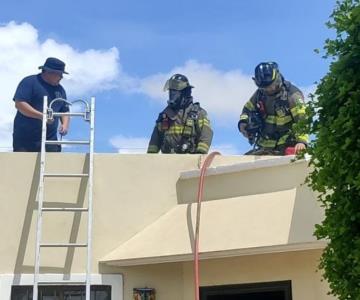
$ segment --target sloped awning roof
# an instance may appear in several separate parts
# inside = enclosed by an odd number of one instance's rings
[[[322,214],[315,201],[301,188],[295,188],[289,190],[217,200],[203,202],[201,213],[200,240],[200,258],[219,258],[243,255],[290,251],[323,248],[326,242],[318,241],[313,237],[314,224],[321,220]],[[194,237],[196,210],[196,203],[178,205],[113,251],[101,259],[101,262],[111,265],[124,266],[167,262],[186,261],[192,259],[192,245]]]

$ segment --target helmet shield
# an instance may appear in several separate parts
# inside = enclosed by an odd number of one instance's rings
[[[261,63],[255,67],[255,77],[253,78],[256,84],[259,88],[264,88],[271,85],[277,78],[279,74],[278,66],[277,63],[273,62],[269,62],[265,63]]]
[[[183,75],[179,74],[175,74],[169,79],[166,82],[163,90],[166,91],[171,90],[175,90],[180,91],[184,89],[189,86],[190,86],[188,79]]]

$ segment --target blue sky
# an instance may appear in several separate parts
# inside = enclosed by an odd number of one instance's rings
[[[96,152],[144,152],[158,114],[166,104],[166,95],[161,91],[166,79],[175,72],[183,72],[195,87],[194,96],[208,112],[214,128],[213,148],[229,154],[241,154],[249,148],[248,142],[237,132],[237,121],[243,105],[255,89],[251,77],[256,63],[269,60],[277,61],[285,77],[308,92],[327,71],[328,63],[312,51],[316,48],[322,48],[325,39],[334,35],[325,25],[335,5],[335,1],[292,1],[288,0],[268,1],[213,0],[203,1],[92,1],[61,1],[56,3],[49,1],[3,1],[0,16],[0,88],[4,93],[0,101],[0,148],[5,150],[11,147],[12,120],[14,115],[12,99],[17,83],[25,76],[37,73],[37,67],[43,63],[47,56],[56,56],[64,60],[70,73],[62,82],[70,99],[97,97],[96,124]],[[73,122],[68,138],[77,138],[85,134],[85,127],[77,122]]]

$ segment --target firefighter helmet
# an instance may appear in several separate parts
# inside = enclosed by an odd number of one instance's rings
[[[189,81],[187,77],[181,74],[175,74],[169,79],[168,79],[164,87],[164,91],[173,90],[181,91],[186,88],[188,87],[192,88],[194,87],[189,84]]]
[[[278,64],[275,62],[265,62],[258,64],[255,69],[255,77],[253,78],[256,84],[259,88],[264,88],[270,85],[277,79],[282,76],[281,75],[278,68]]]

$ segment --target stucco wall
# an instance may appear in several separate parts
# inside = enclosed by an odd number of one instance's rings
[[[100,265],[99,260],[164,214],[179,203],[188,203],[194,201],[197,180],[179,180],[180,171],[198,169],[201,157],[197,155],[136,155],[96,154],[94,164],[94,202],[93,273],[124,273],[124,299],[131,299],[132,288],[149,286],[157,289],[157,300],[187,300],[192,298],[192,267],[190,263],[172,263],[120,268]],[[30,153],[0,153],[0,241],[0,274],[33,273],[35,228],[37,210],[36,195],[38,183],[38,173],[39,155]],[[324,291],[325,287],[320,281],[319,274],[314,272],[320,251],[305,251],[279,254],[271,254],[220,259],[206,260],[201,263],[201,285],[230,284],[276,280],[293,280],[294,300],[330,299]],[[250,171],[245,174],[222,175],[217,179],[209,177],[205,194],[205,200],[209,200],[281,190],[300,185],[306,172],[306,164],[301,164],[293,168],[287,166],[281,167],[275,171],[271,169]],[[44,217],[43,233],[43,241],[56,242],[67,241],[85,241],[86,225],[86,217],[77,213],[62,214],[51,212]],[[75,205],[81,206],[86,192],[86,179],[48,179],[45,191],[47,206]],[[60,273],[83,273],[85,269],[85,249],[53,249],[42,251],[42,271]],[[67,172],[78,173],[86,171],[86,155],[65,153],[48,155],[48,172]],[[213,165],[221,165],[254,160],[253,157],[217,157]],[[304,291],[306,297],[301,296]]]
[[[256,283],[275,281],[291,280],[293,300],[335,300],[335,297],[327,295],[328,287],[326,282],[321,281],[321,273],[317,269],[321,252],[320,250],[311,250],[309,251],[301,251],[237,257],[231,258],[202,260],[200,263],[200,286],[231,285],[235,284]],[[156,289],[157,300],[185,300],[194,299],[194,287],[193,264],[192,262],[179,263],[157,264],[152,265],[117,268],[105,268],[109,272],[121,272],[124,276],[124,299],[131,299],[133,287],[150,287]]]
[[[155,155],[150,157],[146,155],[134,155],[101,154],[95,155],[94,168],[94,202],[93,271],[98,272],[98,260],[177,204],[175,187],[180,171],[196,168],[199,156],[173,156]],[[37,212],[36,194],[38,183],[38,173],[39,155],[31,153],[0,153],[0,164],[2,172],[0,174],[0,229],[0,273],[33,273],[35,242],[35,232]],[[68,241],[86,241],[86,214],[70,213],[44,212],[43,241],[55,242]],[[46,179],[45,192],[45,200],[49,206],[67,206],[61,203],[66,202],[70,205],[82,205],[86,191],[86,179]],[[41,261],[45,271],[58,272],[83,272],[85,268],[85,249],[44,249],[42,253]],[[49,154],[46,168],[50,172],[68,172],[79,173],[85,170],[85,154]]]
[[[206,180],[206,188],[204,192],[204,200],[210,200],[223,199],[248,195],[253,195],[288,190],[303,185],[307,172],[307,163],[297,163],[295,164],[288,164],[271,168],[264,168],[249,170],[242,172],[220,174],[216,176],[209,176]],[[190,203],[196,201],[197,189],[197,180],[191,179],[185,179],[178,182],[178,199],[179,203]]]

